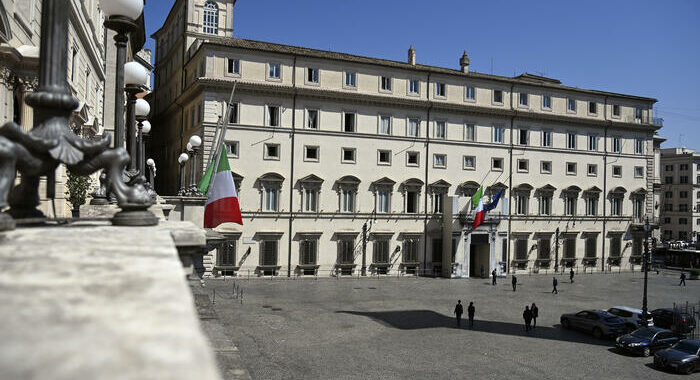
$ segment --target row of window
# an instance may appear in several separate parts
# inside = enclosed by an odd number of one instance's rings
[[[554,243],[551,238],[541,238],[534,241],[532,249],[536,251],[536,260],[551,260],[553,251],[555,250]],[[528,261],[530,249],[530,241],[525,238],[515,240],[514,249],[514,258],[517,264],[518,261],[523,262]],[[584,259],[594,259],[598,258],[598,251],[599,247],[597,234],[592,234],[584,237]],[[575,237],[566,237],[561,239],[563,260],[572,260],[576,258],[577,244],[578,239]],[[609,249],[607,257],[614,259],[619,259],[622,254],[622,236],[612,236],[610,239]],[[634,238],[632,244],[632,249],[631,256],[641,256],[644,242],[639,238]]]
[[[678,197],[682,199],[689,198],[690,192],[688,191],[679,191],[678,193]],[[664,196],[664,198],[668,199],[672,199],[674,196],[674,192],[672,191],[665,191]],[[697,194],[698,199],[700,199],[700,191],[698,191]]]
[[[394,93],[393,78],[388,76],[380,76],[378,80],[378,89],[380,93]],[[306,67],[305,83],[309,85],[320,85],[320,72],[318,68]],[[281,63],[268,62],[266,79],[280,81],[281,77]],[[343,75],[343,88],[357,89],[357,72],[345,71]],[[407,96],[420,96],[421,81],[417,79],[408,79],[406,91]],[[233,58],[227,58],[227,74],[241,75],[240,60]],[[447,84],[443,82],[434,82],[434,98],[446,98]],[[476,87],[466,85],[464,89],[464,102],[476,102]],[[504,90],[493,89],[492,94],[492,104],[502,106],[504,102]],[[518,95],[518,107],[530,108],[530,94],[521,91]],[[542,95],[542,110],[552,111],[552,95]],[[566,98],[567,113],[577,113],[577,100],[573,98]],[[588,116],[597,116],[599,104],[590,100],[587,105]],[[612,104],[612,117],[621,117],[620,105]],[[643,115],[643,108],[637,107],[635,111],[635,119],[641,120]]]
[[[687,225],[688,223],[688,218],[683,217],[679,217],[681,218],[678,218],[678,224],[683,225]],[[664,220],[664,224],[671,224],[672,222],[672,218],[668,217],[665,217]],[[700,219],[699,217],[696,221],[696,225],[700,225]]]
[[[399,249],[391,250],[391,235],[377,235],[370,240],[372,247],[370,259],[372,264],[388,264],[397,258],[391,256],[393,252],[400,251],[401,263],[405,265],[419,265],[423,242],[420,237],[404,238]],[[336,244],[337,250],[336,263],[342,265],[355,265],[361,251],[360,244],[352,233],[351,235],[340,235]],[[318,238],[305,238],[299,242],[299,265],[306,266],[318,265]],[[279,241],[275,239],[265,239],[260,242],[259,266],[277,266],[279,262]],[[532,250],[536,251],[536,261],[550,261],[553,257],[554,243],[550,237],[543,237],[533,241]],[[236,255],[236,241],[229,241],[217,250],[217,266],[237,266]],[[517,266],[519,262],[529,261],[531,252],[530,241],[526,238],[519,238],[514,241],[514,260]],[[577,256],[577,237],[565,237],[561,239],[563,260],[575,260]],[[584,259],[598,259],[598,234],[592,234],[584,237]],[[623,250],[621,236],[611,236],[609,246],[608,257],[614,260],[620,258]],[[431,238],[431,263],[434,265],[442,263],[442,238]],[[631,256],[641,256],[643,248],[643,240],[635,237],[632,242]],[[504,252],[507,247],[507,240],[504,239]],[[453,248],[453,259],[456,252]]]
[[[514,197],[515,215],[538,215],[547,216],[552,215],[553,191],[538,192],[538,209],[536,213],[531,213],[529,209],[530,203],[530,195],[516,190]],[[386,186],[375,186],[374,191],[375,200],[374,205],[374,211],[380,213],[392,213],[393,184]],[[302,191],[301,210],[305,212],[318,212],[319,208],[320,186],[313,184],[309,186],[302,184]],[[341,186],[339,193],[339,211],[344,212],[356,212],[357,185],[352,186]],[[262,194],[262,211],[278,211],[280,184],[273,184],[267,186],[263,185]],[[419,213],[420,186],[403,190],[403,213]],[[569,216],[578,216],[578,192],[562,191],[564,215]],[[589,193],[584,195],[586,216],[599,216],[599,193]],[[442,189],[431,189],[431,204],[433,213],[442,213],[443,199],[447,192],[447,188]],[[623,216],[624,197],[620,194],[610,194],[610,216]],[[644,195],[635,195],[630,198],[632,205],[632,216],[639,220],[644,216]]]
[[[678,164],[678,170],[681,171],[688,171],[690,167],[690,164],[684,163],[686,164]],[[664,168],[666,172],[667,171],[674,171],[674,164],[665,164]],[[698,163],[697,166],[697,170],[700,171],[700,163]]]
[[[678,240],[681,241],[686,241],[691,240],[691,236],[694,236],[687,231],[678,231]],[[668,230],[668,229],[663,231],[663,234],[664,240],[673,240],[674,236],[673,235],[673,230]],[[699,225],[700,227],[700,219],[697,220],[697,225]]]
[[[396,135],[393,126],[393,117],[388,115],[378,115],[377,133],[381,135]],[[280,117],[281,107],[273,105],[266,105],[265,125],[275,127],[280,126]],[[357,113],[343,112],[341,130],[345,132],[357,132]],[[305,129],[320,129],[320,111],[316,109],[306,109]],[[443,140],[447,138],[447,122],[443,120],[435,120],[431,138]],[[420,133],[421,122],[420,118],[407,118],[406,137],[418,137]],[[477,141],[476,124],[467,122],[464,126],[463,141]],[[517,144],[525,146],[531,145],[530,136],[533,131],[523,128],[518,128]],[[492,131],[492,143],[504,143],[505,127],[501,125],[494,125]],[[540,147],[553,147],[552,130],[541,130]],[[587,150],[592,151],[599,151],[599,141],[601,137],[597,135],[587,135]],[[579,149],[578,140],[579,135],[573,132],[568,132],[566,145],[567,149]],[[613,136],[611,143],[611,153],[622,153],[622,137]],[[228,123],[234,124],[239,122],[239,103],[232,105]],[[645,154],[645,139],[638,138],[634,140],[635,148],[635,154]]]
[[[689,184],[689,176],[679,176],[678,181],[679,184]],[[664,179],[664,184],[674,184],[674,177],[672,176],[665,176]],[[700,184],[700,176],[698,176],[697,181],[698,184]]]
[[[263,160],[281,160],[280,144],[272,143],[264,143]],[[320,146],[304,145],[303,160],[307,162],[320,162]],[[357,148],[341,147],[340,162],[346,164],[357,164]],[[386,166],[392,166],[394,154],[392,150],[377,149],[377,165]],[[420,167],[420,152],[408,151],[405,154],[405,167]],[[447,154],[434,153],[432,167],[439,169],[447,169]],[[465,155],[462,158],[462,170],[476,170],[477,156]],[[226,148],[230,158],[239,158],[239,143],[235,141],[227,141]],[[491,157],[491,171],[504,171],[504,158]],[[528,173],[530,169],[529,159],[517,159],[517,173]],[[577,175],[578,163],[574,162],[565,162],[565,175]],[[540,161],[540,174],[552,174],[552,161]],[[598,176],[598,164],[587,164],[587,176],[592,177]],[[622,165],[612,165],[611,177],[622,177]],[[634,166],[634,178],[644,178],[644,166]]]
[[[674,210],[674,204],[670,203],[665,203],[664,206],[663,210],[671,212],[675,211],[682,212],[690,212],[691,208],[689,204],[678,204],[677,210]],[[700,212],[700,207],[696,206],[695,211],[696,212]]]
[[[342,235],[337,241],[337,258],[336,263],[343,265],[349,265],[354,264],[358,256],[360,246],[352,235]],[[392,252],[390,245],[391,241],[389,236],[379,236],[371,239],[372,249],[370,259],[372,264],[389,264]],[[306,266],[318,265],[318,238],[307,238],[299,242],[299,265]],[[259,266],[278,266],[278,258],[279,242],[275,239],[265,239],[260,242],[260,249]],[[420,259],[419,254],[421,247],[420,238],[403,238],[401,250],[401,263],[416,265]],[[217,249],[217,266],[223,267],[232,266],[237,266],[236,247],[236,240],[230,240]],[[441,261],[441,257],[437,254],[436,259]],[[441,239],[433,239],[441,242]]]
[[[517,193],[514,197],[515,205],[515,215],[532,215],[529,210],[530,202],[530,196]],[[578,197],[574,194],[564,194],[563,200],[564,210],[564,215],[569,216],[574,216],[578,215]],[[537,215],[547,216],[552,215],[552,205],[553,199],[552,195],[541,194],[538,198],[538,210]],[[599,200],[597,196],[589,196],[584,198],[585,202],[585,216],[599,216]],[[632,215],[636,220],[641,220],[645,212],[644,205],[644,197],[635,197],[631,198],[632,206]],[[610,199],[610,216],[622,216],[623,212],[624,198],[611,196]]]

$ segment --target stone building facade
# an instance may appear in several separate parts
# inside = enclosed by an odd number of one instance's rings
[[[555,79],[528,74],[506,77],[472,72],[467,54],[455,55],[455,69],[417,64],[417,52],[411,47],[404,62],[233,38],[233,1],[177,0],[162,28],[152,36],[156,39],[154,102],[154,154],[162,168],[157,186],[159,194],[175,194],[180,179],[177,159],[192,134],[204,139],[204,158],[208,157],[217,123],[225,115],[232,86],[237,83],[232,115],[225,122],[226,144],[244,218],[244,226],[227,225],[219,229],[231,239],[213,258],[214,272],[286,275],[315,273],[321,275],[356,274],[362,265],[363,246],[369,273],[438,273],[447,268],[454,276],[478,276],[496,269],[498,273],[551,270],[556,264],[594,270],[628,269],[641,260],[644,217],[654,217],[655,133],[661,126],[651,112],[656,99],[567,86]],[[483,225],[473,231],[471,197],[482,184],[488,201],[502,188],[505,196]],[[197,177],[205,169],[201,159]]]
[[[669,241],[700,241],[700,155],[694,150],[683,148],[669,148],[661,150],[661,162],[662,190],[661,229],[662,239]]]

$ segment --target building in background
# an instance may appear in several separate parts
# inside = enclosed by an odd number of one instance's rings
[[[658,178],[654,158],[660,142],[654,137],[662,122],[652,116],[653,98],[569,87],[554,79],[530,74],[508,77],[472,72],[468,55],[455,56],[456,69],[417,64],[416,50],[411,47],[405,62],[233,38],[233,1],[177,0],[162,28],[153,35],[156,41],[154,104],[154,157],[160,164],[158,193],[176,194],[179,181],[177,159],[191,135],[198,134],[204,140],[204,156],[208,158],[217,121],[224,116],[233,83],[237,84],[232,114],[226,121],[226,146],[244,218],[244,226],[231,225],[221,229],[230,239],[213,260],[215,274],[239,271],[261,274],[356,274],[362,264],[363,228],[367,228],[366,261],[370,273],[422,272],[439,273],[445,265],[456,276],[477,276],[483,273],[551,270],[557,264],[593,270],[628,269],[642,261],[645,217],[655,222],[654,183]],[[488,200],[503,188],[505,196],[483,225],[472,231],[471,197],[482,184]],[[205,170],[201,159],[197,177]]]
[[[700,239],[700,155],[694,150],[683,148],[661,149],[661,174],[663,181],[662,188],[661,231],[663,239],[669,241],[696,241]]]

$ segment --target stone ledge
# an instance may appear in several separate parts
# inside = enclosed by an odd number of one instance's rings
[[[213,353],[201,330],[190,291],[185,280],[175,244],[167,223],[154,227],[132,228],[111,226],[103,222],[81,222],[70,225],[57,227],[22,228],[0,234],[0,318],[3,322],[0,328],[0,379],[26,378],[79,379],[220,379]]]

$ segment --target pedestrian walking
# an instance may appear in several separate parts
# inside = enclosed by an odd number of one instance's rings
[[[496,269],[493,269],[492,273],[491,271],[492,279],[492,285],[496,286]]]
[[[532,322],[533,320],[532,327],[533,329],[536,328],[536,320],[538,316],[538,308],[535,303],[532,303],[531,307],[530,308],[532,315]]]
[[[570,270],[569,276],[570,274],[570,282],[573,283],[574,281],[574,271],[572,267]]]
[[[553,288],[552,293],[554,294],[558,294],[557,285],[558,285],[558,281],[555,276],[554,278],[553,276]]]
[[[681,270],[680,281],[679,285],[680,287],[682,283],[683,286],[686,286],[686,275],[683,270],[682,272]]]
[[[483,265],[481,265],[481,269],[480,271],[482,280],[484,277],[485,279],[485,269]]]
[[[467,310],[468,312],[469,327],[472,328],[473,328],[474,322],[475,308],[472,301],[470,303]]]
[[[530,330],[531,329],[531,325],[532,317],[533,317],[532,312],[527,305],[526,307],[525,305],[525,309],[523,313],[523,317],[525,322],[525,326],[526,332]]]
[[[454,314],[455,312],[457,325],[459,327],[461,327],[461,317],[463,313],[463,307],[461,303],[461,300],[458,300],[458,302],[456,306],[455,307]]]
[[[512,287],[514,292],[516,291],[517,281],[517,279],[515,275],[513,275],[512,278]]]

